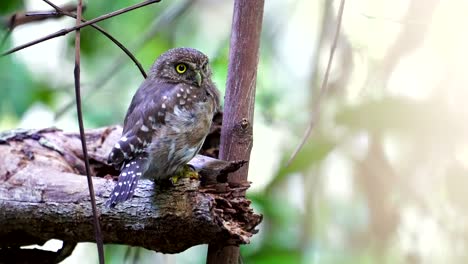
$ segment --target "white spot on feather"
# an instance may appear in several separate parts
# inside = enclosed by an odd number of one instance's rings
[[[143,124],[140,128],[141,131],[148,132],[149,130],[150,129],[146,126],[144,125]]]

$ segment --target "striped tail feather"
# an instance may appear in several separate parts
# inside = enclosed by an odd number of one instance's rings
[[[125,201],[132,198],[139,179],[143,174],[147,168],[148,161],[146,157],[138,157],[125,163],[124,162],[119,176],[118,181],[113,190],[108,201],[106,202],[106,206],[112,208],[117,204]]]
[[[127,160],[131,160],[140,153],[142,153],[145,146],[148,144],[144,137],[141,136],[149,136],[145,134],[137,136],[138,135],[127,135],[122,136],[118,142],[116,142],[108,157],[108,164],[119,165]]]

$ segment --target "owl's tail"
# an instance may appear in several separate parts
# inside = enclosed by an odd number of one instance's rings
[[[123,202],[133,197],[133,195],[139,179],[147,168],[147,163],[148,161],[146,157],[137,157],[124,163],[122,167],[121,172],[118,179],[118,182],[114,188],[109,199],[106,203],[106,206],[113,208],[118,203]]]

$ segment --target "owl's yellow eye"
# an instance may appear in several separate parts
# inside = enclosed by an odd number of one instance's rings
[[[182,74],[186,72],[187,68],[188,67],[184,64],[183,63],[176,65],[176,68],[175,66],[177,73]]]

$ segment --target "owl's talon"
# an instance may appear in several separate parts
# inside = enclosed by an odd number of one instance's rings
[[[200,177],[198,173],[191,165],[187,164],[187,166],[186,164],[182,170],[183,174],[183,176],[188,178],[191,179],[199,179]]]
[[[181,176],[177,174],[169,178],[170,183],[174,186],[176,185],[178,181],[181,177]]]
[[[172,184],[172,185],[176,185],[179,180],[179,179],[184,178],[195,179],[199,179],[199,175],[198,172],[196,172],[192,166],[188,165],[184,165],[182,169],[174,175],[171,177],[169,179]]]
[[[200,179],[200,175],[194,170],[190,170],[192,171],[188,171],[186,174],[186,176],[190,179],[194,179],[198,180]]]

